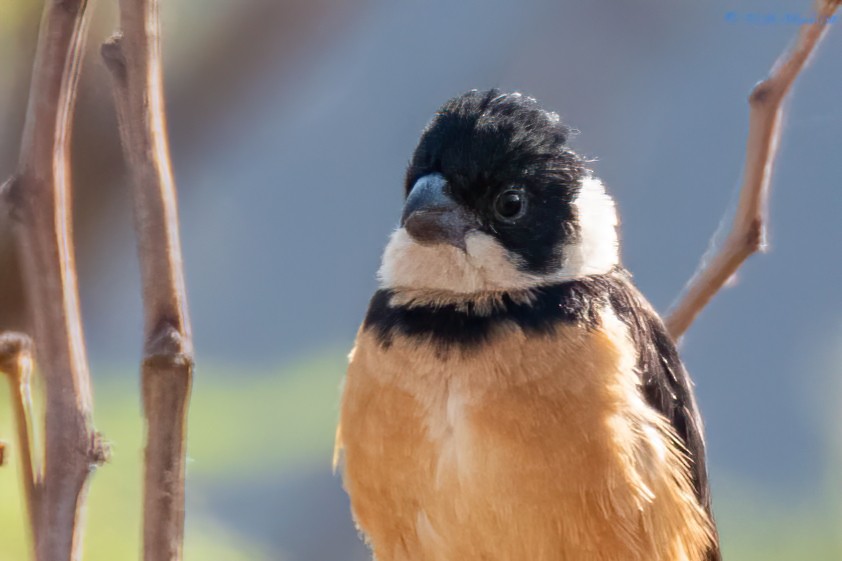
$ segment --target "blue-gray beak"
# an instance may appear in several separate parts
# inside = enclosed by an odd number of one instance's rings
[[[415,183],[406,200],[400,223],[412,237],[421,244],[436,244],[445,243],[466,251],[465,238],[468,232],[476,228],[476,223],[446,191],[447,181],[441,174],[433,173],[422,177]]]

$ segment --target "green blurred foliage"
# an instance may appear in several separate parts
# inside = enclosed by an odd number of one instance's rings
[[[190,414],[188,457],[188,478],[200,478],[204,481],[254,477],[268,473],[282,474],[287,470],[314,464],[328,466],[331,458],[343,361],[335,352],[330,357],[290,366],[276,372],[257,372],[250,368],[200,369],[196,375]],[[138,387],[127,376],[116,375],[96,384],[96,427],[106,435],[112,446],[111,462],[97,471],[91,482],[87,512],[87,528],[85,540],[85,561],[108,561],[138,558],[140,538],[141,475],[143,430]],[[189,517],[185,547],[185,560],[226,561],[278,559],[278,553],[262,551],[259,544],[249,543],[214,519],[203,509],[203,497],[194,490],[188,490]],[[6,466],[0,470],[0,561],[18,561],[26,559],[24,515],[15,445],[9,441]],[[9,404],[8,384],[3,384],[0,393],[0,433],[7,441],[14,435]]]
[[[281,474],[302,467],[328,465],[331,457],[340,383],[345,362],[338,353],[324,353],[323,357],[266,373],[243,367],[201,368],[197,374],[190,413],[188,477],[208,482]],[[95,473],[89,495],[85,560],[94,561],[137,558],[140,538],[141,472],[143,426],[138,391],[130,376],[113,375],[106,379],[99,378],[96,387],[96,425],[112,442],[112,462]],[[749,482],[728,481],[719,488],[716,504],[726,558],[732,561],[790,561],[794,559],[831,560],[842,559],[842,543],[838,536],[839,513],[830,508],[831,501],[803,498],[797,503],[773,490],[753,488]],[[226,561],[279,559],[277,552],[268,552],[215,520],[204,507],[204,498],[193,489],[188,494],[189,521],[184,554],[187,561]],[[9,462],[0,472],[0,561],[26,560],[25,530],[14,446],[10,444]],[[0,434],[9,439],[12,435],[8,389],[4,383],[0,399]]]
[[[0,33],[16,29],[25,15],[29,14],[34,10],[40,10],[41,6],[37,3],[29,2],[6,1],[0,2]]]

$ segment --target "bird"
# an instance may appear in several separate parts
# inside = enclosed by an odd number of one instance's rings
[[[388,240],[377,275],[378,285],[359,329],[342,386],[334,461],[350,499],[352,516],[376,561],[720,561],[719,539],[712,512],[702,424],[691,380],[660,316],[638,290],[620,260],[617,206],[585,159],[568,146],[573,130],[531,96],[494,90],[466,92],[445,102],[425,127],[406,169],[401,221]]]

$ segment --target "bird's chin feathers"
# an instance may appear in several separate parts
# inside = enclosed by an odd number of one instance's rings
[[[529,293],[532,289],[545,285],[607,273],[619,264],[616,213],[614,203],[597,178],[585,177],[574,203],[578,234],[557,248],[558,267],[545,273],[524,272],[523,261],[516,253],[506,249],[491,235],[477,231],[469,233],[465,239],[465,250],[446,244],[422,244],[413,239],[404,228],[397,229],[392,235],[386,247],[378,277],[383,288],[409,291],[415,295],[412,299],[424,299],[425,294],[437,301],[506,293]]]

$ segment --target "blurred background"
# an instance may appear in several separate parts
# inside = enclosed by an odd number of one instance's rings
[[[747,129],[747,94],[811,14],[811,1],[535,0],[359,0],[186,0],[163,3],[167,96],[173,156],[179,189],[185,261],[198,358],[190,421],[186,560],[362,561],[368,558],[350,519],[348,502],[330,466],[338,397],[347,352],[373,289],[381,250],[400,213],[403,168],[425,123],[445,99],[472,88],[500,87],[533,95],[581,132],[572,141],[616,195],[621,213],[624,259],[643,291],[662,312],[675,300],[736,197]],[[842,29],[834,29],[801,79],[789,110],[773,188],[769,255],[751,258],[734,286],[720,294],[687,335],[681,350],[695,379],[707,429],[715,505],[727,560],[842,559],[842,298],[842,220],[842,105]],[[114,460],[95,474],[89,496],[86,560],[136,559],[139,545],[141,426],[138,374],[142,322],[129,190],[120,152],[108,78],[98,56],[98,45],[115,29],[114,1],[95,5],[74,133],[75,229],[86,332],[95,382],[97,427],[113,442]],[[0,176],[15,168],[41,2],[3,0],[0,4]],[[26,555],[15,457],[0,472],[0,561],[20,561]],[[5,218],[0,225],[0,328],[25,329],[23,292]],[[13,437],[5,386],[0,397],[0,437]]]

